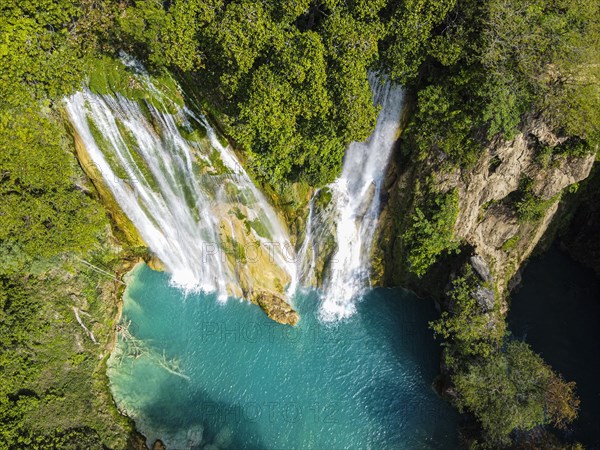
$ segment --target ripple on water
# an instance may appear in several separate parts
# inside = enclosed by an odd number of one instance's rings
[[[431,383],[438,371],[439,350],[427,328],[427,323],[434,315],[433,306],[400,289],[371,291],[358,305],[357,314],[343,322],[325,325],[318,321],[318,297],[313,293],[300,294],[295,300],[302,318],[296,329],[273,323],[254,305],[232,299],[221,305],[214,296],[198,294],[183,297],[180,291],[168,285],[168,275],[140,266],[135,273],[124,297],[123,316],[132,322],[130,341],[120,340],[109,362],[109,375],[114,396],[120,408],[131,416],[151,442],[159,437],[171,448],[411,448],[452,448],[456,446],[456,413],[433,393]]]

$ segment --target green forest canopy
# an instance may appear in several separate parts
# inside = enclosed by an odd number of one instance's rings
[[[484,2],[445,0],[432,1],[341,0],[195,0],[164,2],[153,0],[107,1],[77,0],[5,1],[1,7],[0,76],[2,105],[14,106],[42,98],[55,99],[80,87],[99,53],[115,54],[120,48],[132,52],[153,69],[167,67],[193,77],[195,88],[211,102],[227,129],[258,174],[273,184],[301,178],[317,185],[329,182],[338,174],[344,149],[351,140],[364,140],[373,128],[376,115],[367,78],[369,70],[380,70],[402,84],[420,88],[414,125],[419,128],[421,153],[436,145],[459,163],[467,163],[476,157],[478,142],[499,133],[511,136],[525,113],[541,113],[556,129],[594,143],[598,142],[600,58],[599,8],[596,1],[535,0],[526,2],[490,0]]]
[[[513,137],[526,115],[537,115],[575,143],[564,148],[595,152],[600,138],[600,6],[596,0],[465,0],[343,0],[171,0],[4,0],[0,6],[0,241],[4,259],[0,269],[1,350],[22,353],[21,348],[32,346],[23,330],[35,329],[45,303],[31,298],[26,288],[30,260],[70,252],[85,253],[107,225],[85,188],[80,169],[76,166],[61,110],[61,98],[81,88],[91,74],[102,71],[102,62],[124,50],[138,57],[151,71],[170,70],[202,96],[259,178],[277,188],[299,179],[318,186],[329,182],[338,175],[344,150],[350,141],[364,140],[373,128],[377,112],[372,103],[368,72],[377,70],[409,88],[416,99],[415,112],[402,140],[415,156],[425,157],[433,150],[444,152],[452,165],[469,165],[476,161],[482,145],[495,136]],[[491,360],[479,360],[455,380],[463,391],[462,406],[476,412],[485,426],[478,390],[485,388],[494,370],[526,353],[516,345]],[[3,410],[7,445],[28,437],[22,434],[26,408],[11,408],[8,395],[23,385],[35,386],[34,373],[18,368],[0,399]],[[410,232],[426,241],[430,233],[451,220],[441,203],[423,228],[416,220]],[[412,252],[415,267],[424,266],[452,242],[449,237],[426,247],[426,253]],[[10,306],[23,304],[34,309],[20,308],[19,322],[12,319]],[[510,387],[521,381],[517,378],[499,381]],[[492,398],[488,401],[500,409],[505,400]],[[501,430],[504,436],[514,424],[509,423]],[[544,380],[553,380],[543,368]],[[542,364],[532,356],[536,368]],[[61,300],[61,291],[52,297]]]

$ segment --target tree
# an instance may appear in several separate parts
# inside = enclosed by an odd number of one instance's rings
[[[500,348],[505,332],[505,325],[503,321],[494,320],[494,315],[490,314],[481,307],[476,298],[476,292],[480,287],[480,282],[468,263],[463,270],[463,274],[453,280],[448,294],[449,308],[441,314],[440,318],[430,323],[431,327],[436,335],[446,340],[445,346],[448,350],[445,363],[453,367],[459,366],[471,358],[487,358]]]
[[[547,366],[539,355],[535,354],[527,344],[517,341],[512,341],[507,344],[504,352],[497,353],[487,358],[480,363],[473,363],[465,370],[451,377],[458,395],[456,402],[459,408],[473,412],[483,428],[489,442],[495,445],[506,445],[510,443],[510,433],[514,430],[529,430],[539,425],[552,424],[563,425],[572,421],[577,415],[579,401],[574,392],[574,384],[566,383]]]
[[[68,32],[69,23],[75,18],[79,10],[74,0],[46,0],[39,2],[28,1],[20,2],[8,0],[0,8],[0,106],[15,107],[47,96],[56,97],[68,93],[78,85],[82,77],[78,45],[71,38]]]
[[[411,272],[418,276],[424,275],[430,267],[442,253],[457,249],[458,243],[454,238],[454,227],[458,214],[459,197],[456,189],[446,193],[428,192],[425,196],[422,206],[417,206],[412,217],[412,222],[402,236],[405,248],[405,254]]]
[[[557,0],[548,2],[537,0],[524,4],[516,1],[490,0],[485,7],[487,17],[484,28],[481,61],[491,78],[510,80],[517,85],[525,85],[518,92],[532,98],[537,109],[543,112],[546,119],[556,128],[563,128],[568,134],[596,140],[600,127],[598,112],[600,108],[600,93],[597,87],[600,83],[600,10],[597,2],[584,1],[572,2]],[[521,114],[525,111],[520,107]]]
[[[435,28],[442,23],[446,16],[454,7],[456,0],[438,0],[434,1],[420,0],[410,0],[396,4],[388,24],[388,36],[384,43],[383,56],[386,68],[390,71],[391,76],[403,83],[411,82],[417,75],[429,52],[441,44],[440,40],[435,41]]]
[[[23,253],[31,257],[52,256],[65,251],[80,251],[92,246],[96,239],[96,234],[101,230],[102,216],[98,216],[97,207],[91,199],[74,184],[79,168],[63,147],[68,137],[61,122],[48,109],[44,114],[36,110],[34,105],[23,109],[13,109],[9,111],[0,111],[0,165],[1,169],[0,188],[1,207],[0,212],[0,243],[5,251]]]

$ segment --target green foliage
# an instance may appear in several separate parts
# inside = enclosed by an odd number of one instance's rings
[[[209,37],[213,42],[218,54],[211,55],[218,67],[222,67],[223,71],[220,81],[231,93],[236,90],[239,80],[248,73],[261,53],[275,36],[276,27],[270,16],[261,3],[247,0],[236,2],[230,2],[219,16],[219,20],[212,23],[208,30]]]
[[[592,147],[592,143],[588,140],[584,140],[577,136],[571,136],[561,143],[553,146],[548,145],[538,142],[535,157],[538,164],[544,169],[567,158],[582,158],[595,153],[599,150]]]
[[[364,140],[373,129],[376,111],[372,104],[371,89],[367,81],[367,70],[377,57],[377,44],[385,29],[375,18],[381,6],[359,2],[342,7],[334,2],[315,9],[307,2],[237,0],[217,8],[214,20],[199,30],[199,41],[203,44],[205,69],[199,70],[196,77],[205,81],[205,95],[218,105],[229,133],[248,156],[248,164],[255,174],[274,185],[283,186],[285,181],[304,179],[313,184],[321,185],[332,181],[339,172],[343,153],[349,142]]]
[[[157,67],[170,66],[185,70],[199,69],[202,65],[201,51],[199,47],[198,34],[200,28],[213,20],[215,15],[215,11],[222,4],[222,0],[203,0],[173,1],[166,10],[162,2],[154,0],[136,0],[119,15],[118,24],[122,39],[147,61]]]
[[[80,10],[75,0],[44,0],[40,2],[7,0],[0,7],[0,106],[8,106],[17,107],[23,103],[46,96],[58,96],[67,93],[77,85],[81,78],[81,63],[78,57],[79,51],[78,45],[70,38],[68,31],[69,24]]]
[[[541,199],[531,192],[527,192],[523,196],[516,204],[516,208],[519,220],[522,222],[536,222],[542,219],[550,206],[556,202],[556,198],[553,198],[546,200]]]
[[[86,62],[97,59],[98,51],[113,53],[122,48],[134,53],[155,71],[167,67],[194,74],[199,90],[211,101],[231,136],[248,155],[254,174],[281,186],[285,181],[303,179],[318,186],[332,180],[339,172],[343,151],[350,141],[364,140],[373,128],[375,115],[366,73],[377,67],[403,83],[416,85],[420,89],[417,110],[405,139],[425,158],[432,150],[447,155],[449,163],[468,167],[477,160],[480,143],[497,135],[514,136],[524,114],[534,106],[556,128],[589,142],[592,149],[598,141],[600,42],[598,5],[593,2],[536,1],[526,8],[514,1],[457,2],[453,0],[393,2],[387,0],[367,1],[216,0],[97,2],[90,0],[45,0],[40,6],[11,0],[2,6],[0,53],[0,102],[14,106],[37,99],[65,95],[80,86],[84,73],[92,73],[91,83],[98,88],[98,72]],[[135,85],[121,84],[107,65],[107,82],[117,82],[119,92],[137,94]]]
[[[0,351],[2,378],[0,385],[0,448],[102,448],[106,446],[123,448],[132,426],[117,412],[109,393],[102,365],[103,349],[112,333],[111,324],[115,305],[101,299],[99,287],[106,289],[105,281],[84,267],[72,267],[66,255],[76,254],[86,258],[117,261],[107,249],[90,252],[105,237],[108,224],[105,213],[91,197],[90,187],[72,153],[72,144],[60,110],[60,98],[81,86],[90,51],[100,46],[107,33],[106,20],[97,14],[101,10],[111,17],[109,5],[94,7],[90,1],[50,0],[17,2],[10,0],[0,6]],[[73,306],[87,310],[81,313],[100,344],[93,344],[74,318]]]
[[[90,246],[96,241],[98,232],[102,232],[102,216],[98,216],[97,207],[75,182],[81,173],[72,156],[63,149],[68,138],[59,118],[48,109],[37,111],[32,107],[0,111],[0,165],[2,172],[0,183],[0,243],[6,249],[11,248],[29,257],[42,256],[52,256],[67,251],[80,251]]]
[[[460,47],[440,36],[436,36],[435,29],[455,6],[457,0],[438,0],[434,1],[420,0],[408,0],[395,9],[388,24],[389,35],[384,44],[383,57],[386,66],[392,76],[403,83],[412,81],[417,75],[429,52],[444,58],[444,62],[449,63],[457,58],[456,53],[460,53]]]
[[[477,357],[486,358],[499,348],[505,333],[504,320],[494,324],[494,314],[487,314],[476,299],[475,293],[481,284],[470,265],[466,265],[463,271],[463,275],[453,280],[448,295],[450,306],[447,311],[443,311],[440,318],[430,323],[435,335],[444,339],[448,348],[446,360],[449,366],[459,365],[467,359]]]
[[[598,90],[600,53],[598,46],[600,38],[600,11],[597,2],[586,1],[574,2],[536,0],[524,7],[519,1],[490,0],[486,6],[487,22],[483,32],[481,61],[493,77],[499,79],[513,79],[525,85],[536,105],[550,122],[557,127],[564,127],[567,134],[586,138],[597,134],[600,127],[598,108],[600,104],[600,94]]]
[[[518,235],[516,235],[506,240],[502,245],[501,249],[504,251],[509,252],[517,246],[520,241],[521,237]]]
[[[469,80],[461,78],[469,75],[464,73],[459,76],[449,78],[446,85],[429,85],[418,92],[417,109],[409,126],[404,140],[412,147],[417,149],[418,154],[421,159],[427,158],[431,151],[442,152],[460,165],[470,167],[477,161],[480,146],[473,136],[474,120],[468,103],[465,104],[462,90],[469,90]]]
[[[468,167],[477,160],[479,148],[498,135],[508,140],[515,136],[524,117],[530,112],[541,116],[556,132],[584,140],[588,148],[595,149],[600,137],[600,16],[597,2],[587,1],[575,2],[534,0],[525,6],[516,0],[487,0],[483,2],[470,1],[457,3],[445,17],[440,17],[441,25],[426,30],[424,37],[430,47],[427,58],[421,52],[417,108],[404,140],[422,158],[442,152],[450,165]]]
[[[99,94],[119,94],[134,100],[144,100],[159,110],[174,113],[185,104],[177,82],[164,69],[156,70],[150,75],[136,73],[132,68],[128,67],[121,61],[105,55],[99,55],[87,58],[85,62],[85,69],[87,85],[92,92]],[[156,89],[148,89],[145,79],[148,75]],[[147,104],[142,107],[148,109]]]
[[[364,140],[374,127],[376,113],[367,76],[375,68],[418,90],[416,110],[402,140],[421,160],[433,156],[447,166],[471,167],[478,159],[481,146],[496,137],[513,138],[526,114],[534,111],[569,139],[539,158],[549,164],[556,157],[578,157],[596,151],[600,136],[600,7],[596,1],[534,0],[525,6],[515,0],[464,1],[316,0],[130,0],[126,2],[83,0],[5,0],[0,8],[0,341],[3,381],[0,385],[0,447],[123,447],[123,424],[110,402],[97,350],[74,319],[72,306],[88,303],[97,337],[107,341],[112,314],[99,299],[97,276],[69,265],[65,254],[87,255],[108,226],[104,214],[90,198],[90,189],[70,152],[69,138],[60,116],[59,100],[87,82],[98,93],[118,92],[160,107],[182,104],[179,91],[164,69],[173,69],[183,79],[192,80],[227,134],[245,154],[251,172],[276,186],[297,205],[305,203],[308,186],[328,184],[339,172],[344,151],[350,142]],[[472,295],[475,279],[469,271],[454,281],[450,295],[453,307],[432,327],[446,340],[458,371],[455,378],[461,408],[475,412],[492,442],[503,443],[513,428],[527,429],[540,422],[560,426],[575,417],[576,403],[572,385],[555,376],[524,344],[509,344],[504,352],[494,352],[504,327],[498,322],[492,328]],[[439,256],[458,247],[452,232],[458,213],[458,192],[440,193],[430,188],[415,208],[402,240],[410,270],[421,277]],[[123,48],[146,63],[165,97],[148,96],[136,75],[113,58]],[[521,221],[539,220],[554,199],[540,200],[529,187],[522,189],[515,203]],[[268,234],[260,220],[244,221],[262,237]],[[246,258],[233,240],[226,244],[234,258]],[[301,191],[290,193],[290,181],[300,181]],[[96,257],[116,263],[106,251],[98,251]],[[78,336],[83,348],[74,348],[71,336]],[[221,162],[211,155],[216,170],[223,170]],[[329,200],[323,190],[319,203]],[[197,140],[200,130],[188,138]]]
[[[125,66],[118,61],[108,56],[103,56],[96,59],[90,60],[86,71],[88,76],[87,83],[90,90],[97,94],[110,94],[115,92],[120,93],[128,98],[135,99],[141,99],[144,95],[143,85],[135,79],[135,76],[127,70]]]
[[[591,142],[580,138],[576,136],[572,136],[564,142],[552,148],[552,152],[558,156],[575,157],[583,157],[593,153],[598,149],[594,149]]]
[[[2,369],[2,382],[0,386],[0,448],[105,448],[124,448],[131,425],[117,411],[109,393],[103,368],[104,346],[112,336],[112,320],[116,313],[116,303],[109,293],[114,283],[75,260],[69,260],[63,256],[50,259],[37,259],[35,263],[21,266],[18,273],[0,271],[0,365]],[[86,251],[84,258],[92,263],[112,272],[119,257],[107,247],[96,247],[96,251]],[[97,344],[93,343],[75,318],[73,307],[78,308],[81,318],[94,334]]]
[[[515,202],[515,208],[520,222],[536,222],[542,219],[550,207],[557,201],[560,196],[560,193],[555,196],[548,199],[542,199],[534,193],[532,189],[533,181],[527,178],[522,180],[517,196],[518,197]]]
[[[507,139],[512,139],[516,134],[523,114],[527,109],[529,96],[527,92],[523,87],[519,85],[519,81],[512,78],[501,77],[495,78],[488,77],[480,89],[481,98],[491,100],[483,106],[483,111],[482,119],[484,124],[488,124],[487,133],[487,138],[490,139],[497,135],[502,135]]]
[[[558,130],[581,137],[594,149],[597,141],[600,105],[598,85],[599,61],[598,6],[589,1],[574,4],[557,0],[548,4],[538,0],[525,9],[513,1],[458,2],[453,0],[393,2],[385,0],[363,1],[219,0],[177,0],[170,2],[135,0],[125,6],[104,7],[102,17],[113,17],[114,32],[107,32],[106,20],[98,19],[98,8],[83,2],[79,8],[89,14],[97,35],[131,51],[156,70],[165,67],[175,68],[196,86],[192,87],[206,97],[226,132],[247,155],[247,163],[254,175],[282,189],[286,182],[303,180],[315,186],[329,183],[339,172],[343,153],[349,142],[364,140],[372,130],[376,114],[367,77],[368,70],[380,69],[397,81],[418,87],[417,109],[403,140],[423,159],[433,153],[443,158],[446,166],[471,167],[478,159],[481,145],[499,135],[509,139],[515,135],[525,114],[533,108]],[[79,69],[70,77],[76,82]],[[76,61],[68,67],[76,68],[81,65]]]
[[[115,311],[102,303],[97,287],[102,280],[80,267],[76,272],[65,260],[66,253],[87,254],[105,234],[108,223],[103,210],[90,198],[88,185],[72,153],[70,141],[61,116],[45,97],[53,92],[62,94],[70,82],[53,90],[47,84],[34,81],[2,78],[3,88],[29,92],[34,84],[38,90],[16,106],[11,105],[13,99],[4,96],[0,111],[0,352],[2,379],[0,386],[0,448],[102,448],[102,444],[122,447],[131,428],[114,408],[102,371],[98,371],[100,347],[83,342],[88,338],[74,318],[72,307],[85,297],[89,311],[99,323],[93,330],[100,342],[107,342],[110,330],[108,325]],[[74,345],[78,340],[83,343],[78,350]]]
[[[386,1],[369,2],[355,1],[343,5],[336,1],[326,2],[278,0],[190,1],[176,1],[165,4],[152,0],[137,0],[127,7],[118,18],[118,36],[124,46],[158,69],[163,66],[178,68],[180,72],[193,72],[194,89],[207,98],[215,109],[222,125],[248,157],[247,161],[254,174],[280,188],[288,181],[305,180],[314,185],[323,185],[333,180],[339,172],[344,150],[350,142],[364,140],[373,129],[376,115],[367,75],[378,56],[378,44],[387,30],[378,16]]]
[[[453,251],[458,247],[458,243],[455,239],[453,230],[458,214],[459,198],[457,190],[452,190],[446,193],[441,193],[430,190],[425,195],[421,205],[417,206],[412,217],[412,223],[402,236],[405,248],[405,252],[410,271],[419,276],[423,276],[441,254]]]
[[[456,403],[461,410],[472,411],[482,426],[488,443],[495,447],[511,444],[510,433],[515,430],[529,430],[539,425],[550,424],[562,426],[571,421],[577,416],[579,401],[574,392],[574,383],[567,383],[546,364],[541,357],[533,352],[528,345],[522,342],[512,341],[507,344],[504,351],[493,354],[480,363],[471,364],[468,368],[452,377],[458,395]]]
[[[375,112],[372,103],[371,90],[366,80],[367,69],[377,56],[377,41],[383,31],[379,23],[358,21],[342,9],[338,9],[323,22],[323,38],[328,58],[328,86],[331,97],[335,99],[331,120],[335,125],[343,142],[363,140],[370,134],[374,126]]]
[[[577,417],[579,401],[575,393],[575,382],[566,382],[523,342],[506,340],[506,325],[498,302],[493,308],[484,309],[477,299],[476,292],[490,287],[478,278],[470,264],[466,264],[460,276],[454,279],[448,292],[444,311],[440,318],[430,323],[435,335],[444,339],[444,357],[453,392],[452,401],[460,411],[472,413],[483,429],[483,441],[480,448],[501,448],[512,444],[511,435],[515,430],[526,431],[541,425],[551,425],[562,429]]]

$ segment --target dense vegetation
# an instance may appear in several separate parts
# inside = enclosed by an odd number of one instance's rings
[[[538,164],[547,166],[552,159],[598,152],[600,136],[600,7],[594,2],[533,1],[525,2],[488,0],[483,2],[452,2],[435,27],[425,27],[428,36],[420,51],[418,76],[406,69],[401,73],[393,72],[398,80],[413,86],[416,97],[415,111],[402,137],[402,147],[414,162],[427,162],[433,172],[459,169],[468,172],[479,159],[484,148],[496,139],[511,139],[533,119],[545,122],[555,134],[566,140],[554,147],[539,145]],[[452,250],[457,244],[444,233],[437,233],[436,252],[427,240],[413,241],[405,256],[406,262],[412,272],[421,277],[440,256]],[[548,199],[537,198],[525,181],[511,205],[521,222],[536,222],[558,198]],[[428,196],[417,193],[411,215],[416,218],[411,228],[427,228],[432,216],[450,216],[452,208],[443,209],[433,203]],[[422,264],[413,264],[416,255]]]
[[[208,98],[223,125],[249,157],[249,163],[264,180],[275,184],[302,178],[319,185],[332,180],[339,171],[343,150],[350,140],[364,140],[372,128],[376,112],[372,104],[368,76],[369,70],[381,70],[399,82],[418,88],[417,109],[405,138],[424,158],[433,147],[443,151],[453,164],[469,165],[475,161],[480,143],[497,135],[512,136],[527,113],[537,113],[563,134],[578,137],[583,148],[595,148],[599,134],[600,35],[596,2],[534,1],[524,4],[497,0],[456,2],[451,0],[396,2],[386,1],[290,0],[194,0],[166,2],[143,0],[93,2],[86,0],[45,0],[42,5],[10,1],[2,7],[3,42],[0,48],[2,60],[2,101],[16,106],[23,99],[60,96],[78,86],[98,53],[116,54],[121,48],[132,52],[154,69],[168,67],[193,80],[195,89]]]
[[[387,53],[390,65],[409,55],[399,54],[397,46],[403,29],[398,27],[404,13],[396,3],[383,0],[342,2],[337,0],[314,1],[308,0],[293,1],[285,0],[253,1],[248,0],[175,2],[165,10],[154,0],[135,1],[119,19],[125,42],[132,43],[132,50],[146,55],[151,62],[179,67],[180,71],[193,72],[195,87],[216,106],[220,121],[248,157],[248,163],[255,173],[269,183],[277,185],[286,181],[302,179],[318,186],[332,181],[339,172],[344,149],[350,141],[364,140],[373,128],[376,112],[372,104],[367,72],[375,68],[381,42],[389,38],[397,45]],[[174,40],[185,43],[172,55],[172,44]]]
[[[459,203],[458,192],[454,190],[444,193],[437,192],[434,188],[428,187],[423,195],[424,201],[415,207],[411,222],[402,236],[405,246],[406,258],[411,272],[419,276],[423,276],[440,255],[449,253],[458,248],[458,243],[454,238],[453,230],[459,211]]]
[[[504,321],[493,321],[494,316],[491,311],[486,311],[479,303],[475,295],[476,290],[480,288],[480,283],[470,265],[466,265],[463,274],[452,281],[448,294],[450,305],[447,311],[442,312],[441,317],[431,325],[436,335],[445,339],[446,356],[445,360],[451,367],[464,360],[475,357],[488,357],[499,349],[501,341],[506,331]],[[484,283],[481,288],[492,288],[488,284]]]
[[[254,175],[282,191],[294,180],[323,186],[338,174],[345,145],[368,136],[376,116],[368,80],[370,71],[379,71],[411,88],[416,98],[415,110],[402,141],[412,158],[423,160],[435,154],[445,167],[471,167],[483,145],[497,137],[511,138],[530,115],[544,119],[556,132],[569,138],[564,145],[540,150],[541,161],[554,151],[573,156],[596,150],[600,139],[600,6],[595,1],[437,0],[369,0],[124,0],[4,0],[0,6],[0,282],[0,344],[3,381],[0,388],[0,446],[76,446],[115,445],[119,431],[127,429],[112,416],[114,409],[102,388],[101,348],[91,344],[74,318],[73,307],[86,309],[97,324],[98,341],[109,339],[112,309],[101,301],[97,276],[72,263],[74,257],[101,262],[114,271],[116,260],[107,249],[107,221],[77,165],[61,113],[60,99],[88,82],[95,91],[113,90],[136,95],[112,61],[123,49],[133,54],[159,75],[168,70],[195,91],[243,153]],[[469,287],[472,273],[456,280],[450,297],[454,305],[433,327],[450,345],[447,350],[455,362],[453,380],[460,394],[456,405],[475,414],[491,442],[504,443],[512,429],[571,420],[576,407],[571,386],[552,373],[524,344],[506,342],[501,324],[491,333]],[[409,266],[420,277],[439,257],[458,248],[451,231],[458,209],[458,194],[428,188],[412,212],[403,234]],[[522,221],[536,221],[544,207],[525,186],[515,204]],[[525,373],[514,372],[515,364],[528,368]],[[83,409],[93,397],[101,404]],[[71,336],[79,336],[81,345],[73,346]],[[484,392],[487,385],[499,386],[492,392]]]
[[[494,288],[480,279],[468,264],[463,267],[461,275],[454,279],[447,294],[449,305],[440,318],[430,324],[436,335],[444,339],[444,359],[454,394],[451,400],[461,412],[471,412],[483,429],[483,434],[478,443],[486,447],[496,448],[512,444],[511,434],[516,431],[527,431],[539,426],[550,425],[559,428],[564,428],[577,417],[579,402],[573,382],[566,382],[547,365],[526,343],[513,340],[507,334],[505,322],[498,310],[500,304],[488,305],[481,301],[478,291]]]
[[[124,448],[132,425],[118,413],[108,390],[105,365],[108,354],[106,346],[113,334],[113,326],[117,308],[114,291],[118,284],[82,264],[78,259],[64,255],[56,258],[41,258],[25,268],[18,274],[10,275],[3,271],[0,275],[0,365],[2,372],[0,387],[0,448],[72,448],[100,449],[105,445],[115,448]],[[89,252],[86,259],[111,270],[119,260],[110,248],[98,246],[95,252]],[[79,317],[91,334],[87,333],[78,322]]]
[[[100,206],[87,195],[89,188],[73,156],[65,151],[68,141],[62,120],[47,107],[36,111],[30,104],[12,110],[12,120],[4,123],[0,138],[2,177],[0,184],[0,245],[2,255],[0,269],[0,367],[3,373],[0,388],[0,448],[98,448],[102,442],[122,445],[131,427],[118,415],[107,389],[104,371],[105,345],[112,335],[111,325],[116,309],[114,301],[100,295],[110,287],[104,278],[77,262],[80,257],[114,265],[119,261],[109,247],[98,244],[106,241],[107,220]],[[79,310],[98,341],[93,343],[76,320],[75,311]]]
[[[118,413],[108,390],[104,367],[107,356],[106,346],[112,338],[116,307],[113,281],[87,267],[80,260],[92,261],[114,272],[119,256],[108,242],[108,221],[103,209],[92,197],[92,190],[72,153],[72,143],[59,108],[59,99],[81,85],[87,58],[92,41],[87,39],[85,5],[72,1],[7,1],[0,6],[0,357],[1,382],[0,387],[0,448],[83,448],[124,447],[132,428],[130,423]],[[77,315],[93,334],[95,343],[77,321]]]
[[[529,430],[541,425],[550,424],[562,429],[576,418],[579,402],[574,392],[574,383],[565,381],[558,375],[524,342],[512,341],[505,344],[501,351],[495,352],[478,363],[470,364],[452,377],[459,396],[456,401],[460,411],[471,411],[481,423],[487,443],[493,446],[511,445],[511,432]]]
[[[553,157],[580,156],[597,151],[600,143],[600,11],[597,3],[588,2],[536,1],[523,2],[488,0],[484,2],[457,2],[432,34],[416,82],[416,110],[402,139],[404,148],[414,160],[435,161],[436,170],[470,169],[478,160],[482,149],[496,138],[510,139],[533,118],[544,121],[557,135],[566,137],[565,143],[552,147],[539,146],[538,162],[545,167]],[[542,425],[565,426],[576,417],[579,403],[573,384],[566,382],[549,368],[525,343],[513,341],[508,337],[498,303],[490,310],[480,302],[476,292],[481,289],[495,290],[474,275],[469,265],[465,267],[446,294],[445,309],[440,318],[431,324],[434,332],[445,341],[444,359],[452,393],[451,400],[461,411],[472,413],[483,430],[483,435],[476,438],[477,444],[494,448],[510,445],[516,431],[526,431]],[[436,251],[432,253],[430,240],[414,241],[405,256],[410,270],[421,277],[442,254],[456,247],[456,243],[443,227],[435,233]],[[520,222],[537,222],[558,198],[542,199],[533,193],[531,180],[524,178],[519,189],[510,198],[510,204]],[[451,217],[452,207],[431,201],[431,195],[416,196],[415,215],[410,229],[429,229],[432,217]],[[423,264],[414,265],[415,255],[419,255]],[[517,243],[518,237],[504,247]]]
[[[597,87],[600,80],[600,12],[597,2],[580,1],[576,2],[535,0],[524,3],[516,1],[488,0],[484,2],[469,1],[456,3],[437,30],[422,68],[417,101],[417,110],[405,139],[424,159],[431,149],[439,149],[448,157],[451,164],[467,167],[476,161],[481,144],[497,136],[512,138],[527,115],[536,115],[546,121],[557,134],[572,137],[572,142],[578,142],[577,152],[594,151],[600,142],[600,93]]]

